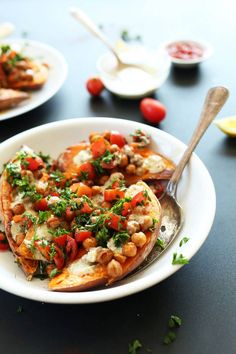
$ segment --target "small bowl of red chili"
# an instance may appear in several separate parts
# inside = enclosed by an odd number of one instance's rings
[[[173,64],[180,67],[184,67],[189,68],[197,65],[204,61],[210,57],[212,53],[212,47],[208,44],[204,42],[200,42],[189,40],[177,40],[169,43],[165,45],[166,50],[170,57]]]

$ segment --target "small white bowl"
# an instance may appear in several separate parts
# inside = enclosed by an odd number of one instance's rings
[[[139,75],[135,77],[138,69],[125,69],[119,72],[115,75],[111,75],[111,71],[115,69],[117,63],[114,55],[108,52],[99,57],[97,64],[97,69],[99,70],[100,76],[107,90],[108,90],[114,94],[123,98],[136,99],[146,96],[154,92],[164,84],[169,74],[171,62],[169,57],[165,50],[148,51],[144,46],[133,46],[128,50],[120,53],[120,57],[127,63],[142,64],[149,66],[153,71],[152,75],[146,73],[139,69]]]
[[[162,45],[161,47],[165,49],[171,61],[175,66],[183,68],[192,68],[198,65],[209,58],[212,55],[213,51],[213,47],[208,43],[204,41],[199,41],[184,39],[186,40],[177,40],[171,41]],[[178,43],[190,43],[196,45],[202,49],[203,53],[203,55],[197,58],[191,59],[184,59],[176,58],[170,55],[168,51],[168,47],[173,44],[177,44]]]

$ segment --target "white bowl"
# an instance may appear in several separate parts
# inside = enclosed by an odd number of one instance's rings
[[[153,72],[150,79],[148,74],[143,74],[140,79],[135,81],[134,73],[128,76],[121,73],[114,76],[109,73],[117,66],[116,58],[109,52],[104,54],[97,60],[97,69],[99,70],[100,76],[107,90],[118,96],[123,98],[136,99],[146,96],[153,93],[163,85],[169,75],[171,62],[166,52],[162,49],[154,51],[150,51],[142,46],[132,46],[126,51],[124,51],[119,54],[125,63],[136,64],[144,64],[151,67]]]
[[[206,60],[212,55],[213,51],[213,47],[208,43],[204,41],[199,41],[184,39],[185,40],[181,39],[182,40],[176,40],[165,43],[160,47],[165,48],[166,52],[168,53],[168,52],[167,48],[172,44],[183,42],[192,43],[197,45],[201,47],[203,51],[203,55],[201,57],[193,59],[181,59],[173,57],[169,54],[168,54],[172,63],[177,67],[184,68],[192,68],[196,66]]]
[[[152,264],[146,269],[112,287],[107,287],[97,290],[73,293],[66,293],[52,292],[47,289],[47,280],[42,281],[37,279],[28,282],[23,273],[14,262],[12,253],[3,251],[0,255],[0,268],[1,272],[0,285],[2,289],[19,296],[44,302],[59,303],[92,303],[116,299],[139,292],[158,283],[177,271],[182,267],[172,265],[173,252],[183,253],[189,260],[196,253],[206,239],[212,225],[215,213],[215,192],[213,183],[207,169],[198,157],[194,153],[190,162],[183,175],[178,188],[178,199],[184,210],[185,221],[180,233],[175,240],[158,260]],[[115,129],[127,136],[136,129],[144,129],[152,136],[152,148],[171,158],[174,162],[178,162],[186,146],[174,137],[158,129],[132,121],[110,118],[97,118],[80,118],[55,122],[37,127],[19,134],[7,140],[0,145],[0,166],[13,156],[22,144],[26,144],[38,151],[42,151],[55,157],[68,146],[87,138],[88,134],[95,130],[102,131],[106,129]],[[179,242],[186,235],[191,240],[179,249]],[[199,194],[199,185],[202,190]]]

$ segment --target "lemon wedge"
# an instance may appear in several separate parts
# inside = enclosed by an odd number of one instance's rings
[[[219,120],[214,120],[214,124],[223,132],[229,136],[231,137],[235,137],[236,139],[236,116],[231,116],[233,117],[229,117]]]

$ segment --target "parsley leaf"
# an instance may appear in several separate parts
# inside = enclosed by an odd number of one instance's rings
[[[41,224],[47,221],[51,214],[49,211],[39,211],[38,225],[39,224]]]
[[[123,209],[123,206],[125,202],[130,202],[132,198],[130,197],[126,197],[124,198],[119,200],[115,203],[111,209],[111,212],[116,214],[120,215]]]
[[[156,242],[157,243],[155,244],[163,250],[165,249],[165,244],[163,240],[159,238],[158,238]]]
[[[50,272],[49,277],[52,278],[61,273],[61,270],[59,270],[56,268],[55,268]]]
[[[112,236],[112,237],[114,241],[115,246],[118,247],[119,247],[127,241],[130,237],[127,231],[122,231],[118,233]]]
[[[143,346],[142,345],[140,341],[136,339],[137,340],[135,340],[131,343],[129,345],[129,354],[136,354],[138,349],[139,349]]]
[[[172,264],[175,265],[181,265],[188,264],[189,262],[189,260],[182,255],[183,254],[177,255],[177,253],[174,253],[173,255]]]
[[[176,335],[173,331],[169,331],[165,337],[164,338],[163,342],[165,345],[169,345],[170,344],[176,339]]]
[[[110,238],[108,230],[104,225],[97,233],[96,235],[96,239],[97,241],[99,246],[106,247],[108,239]]]
[[[179,246],[179,247],[183,247],[181,246],[183,245],[189,241],[189,238],[187,237],[185,237],[180,241]]]
[[[22,313],[23,311],[23,306],[21,305],[19,305],[17,309],[17,313]]]
[[[171,315],[171,316],[168,323],[169,328],[171,328],[180,327],[182,323],[182,319],[179,317],[175,315]]]

